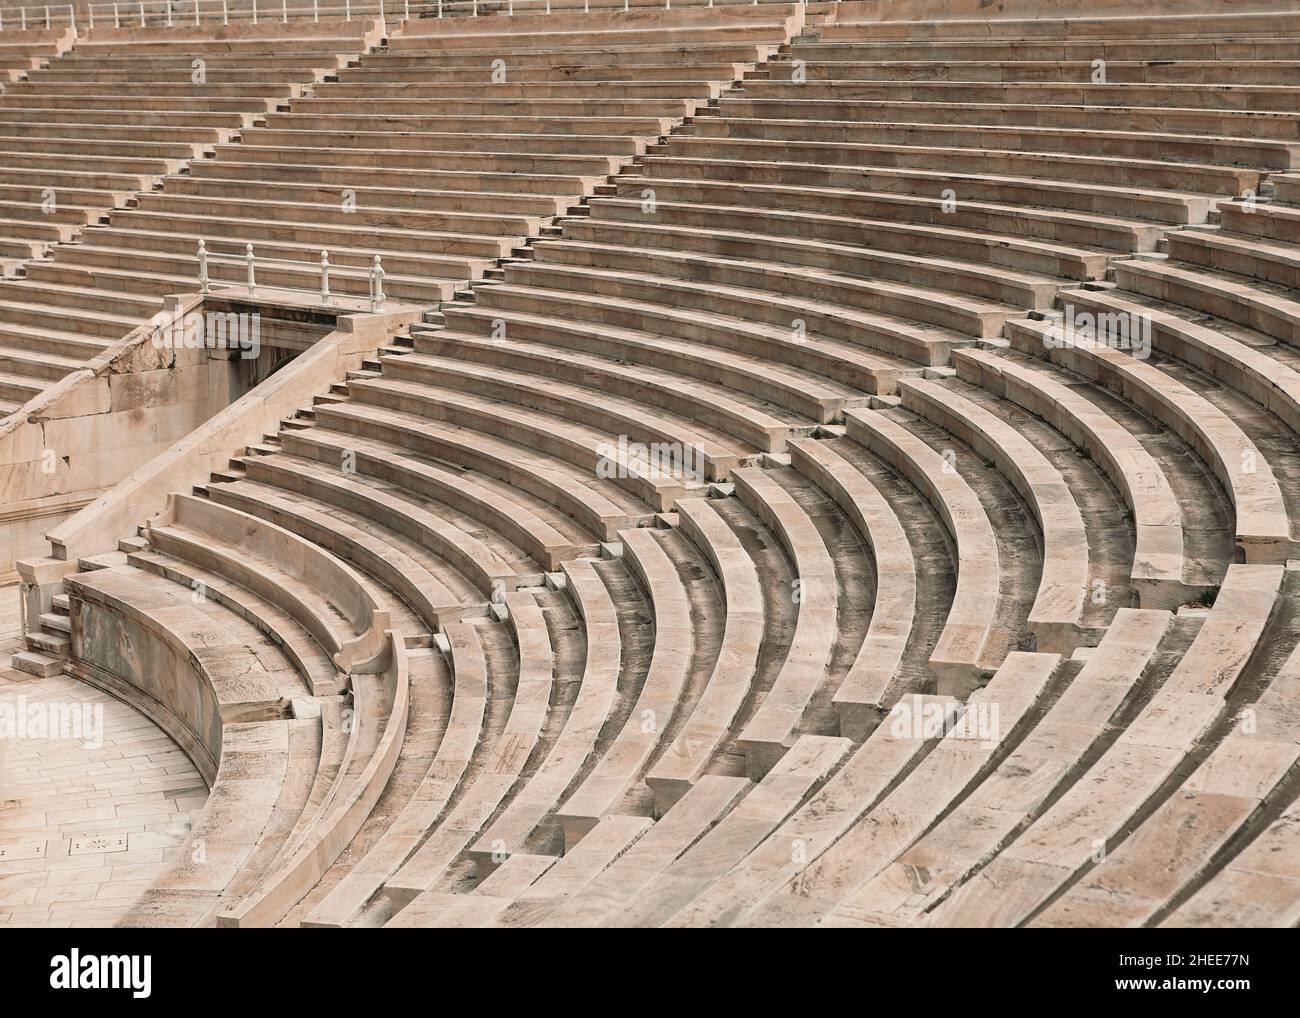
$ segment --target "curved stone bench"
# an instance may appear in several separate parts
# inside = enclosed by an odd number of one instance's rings
[[[1112,718],[1139,693],[1139,685],[1153,661],[1172,620],[1168,612],[1120,609],[1099,646],[1089,655],[1061,695],[1012,752],[958,806],[871,881],[860,894],[861,919],[873,918],[885,923],[912,922],[1007,845],[1019,825],[1031,820],[1044,803],[1069,785],[1073,775],[1094,748],[1104,742]]]
[[[614,602],[600,575],[590,560],[573,560],[562,565],[567,587],[582,622],[587,648],[578,694],[559,733],[542,763],[511,799],[508,805],[476,839],[470,853],[482,874],[488,873],[504,857],[507,862],[521,852],[529,838],[557,808],[565,792],[596,757],[599,736],[616,704],[623,648]]]
[[[800,438],[789,443],[792,467],[814,482],[852,521],[865,544],[871,549],[876,577],[876,591],[869,628],[849,670],[831,700],[839,716],[842,734],[859,742],[867,736],[900,693],[895,680],[912,633],[917,605],[916,563],[906,534],[892,506],[869,479],[822,442]]]
[[[1044,419],[1096,461],[1119,490],[1133,514],[1135,553],[1130,575],[1144,608],[1174,608],[1196,596],[1184,581],[1185,561],[1181,511],[1173,490],[1156,461],[1137,438],[1095,404],[1049,373],[1032,369],[988,351],[961,351],[953,360],[960,377],[1014,403]]]
[[[414,793],[381,836],[332,889],[309,912],[301,924],[306,927],[342,927],[376,895],[388,877],[397,871],[421,844],[427,832],[435,827],[462,783],[479,744],[483,740],[489,692],[489,675],[483,647],[475,626],[465,623],[453,623],[445,628],[453,679],[452,704],[445,731],[431,764]]]
[[[1286,295],[1263,290],[1248,278],[1212,274],[1187,267],[1162,263],[1124,264],[1124,288],[1223,318],[1274,337],[1293,347],[1300,347],[1300,302]]]
[[[605,748],[597,763],[561,806],[558,815],[564,830],[566,851],[579,843],[603,817],[614,811],[658,747],[679,706],[689,670],[693,637],[690,604],[684,584],[672,559],[650,530],[630,530],[620,533],[624,562],[640,583],[652,608],[654,623],[653,652],[644,681],[626,722]]]
[[[581,890],[535,921],[535,925],[550,927],[589,927],[603,925],[636,897],[656,876],[667,868],[745,797],[752,786],[745,778],[719,775],[705,775],[682,796],[669,811],[621,855],[585,885]]]
[[[478,335],[490,335],[497,322],[504,322],[505,336],[516,341],[533,342],[664,369],[751,396],[816,422],[826,423],[836,419],[844,407],[868,400],[867,391],[846,386],[792,364],[652,333],[551,315],[538,315],[484,308],[448,309],[449,327]]]
[[[990,659],[998,647],[997,599],[987,593],[999,589],[1001,567],[995,534],[981,501],[960,474],[937,452],[895,422],[874,411],[852,411],[846,417],[848,436],[875,454],[915,486],[945,522],[954,544],[957,587],[942,634],[928,662],[938,681],[940,692],[962,697],[979,687],[998,662]]]
[[[747,771],[755,780],[768,772],[793,744],[805,713],[825,683],[839,630],[838,580],[831,554],[807,511],[789,491],[761,469],[749,468],[733,473],[736,495],[773,533],[790,561],[794,580],[789,595],[796,604],[795,622],[787,653],[773,684],[737,737],[737,746],[744,751]]]
[[[909,123],[860,119],[849,122],[802,117],[795,120],[748,119],[730,115],[710,122],[710,128],[697,136],[783,138],[793,141],[841,141],[852,144],[880,145],[1051,153],[1069,152],[1087,158],[1139,159],[1154,164],[1153,152],[1173,167],[1190,162],[1206,168],[1244,166],[1262,170],[1291,168],[1300,150],[1294,140],[1176,133],[1167,127],[1151,132],[1088,129],[1010,124],[929,123],[920,119]],[[799,94],[809,99],[833,97],[842,100],[857,99],[858,81],[840,79],[793,84]],[[784,98],[778,81],[769,81],[754,90],[762,97]],[[943,81],[945,65],[920,68],[922,81]],[[1011,80],[1016,81],[1022,65],[1010,65]],[[874,82],[868,77],[863,84],[871,94],[875,94]],[[1236,65],[1218,72],[1225,75],[1238,73]],[[1080,76],[1086,78],[1093,69],[1085,65]],[[1141,145],[1145,136],[1157,147]],[[1115,65],[1107,63],[1108,76]],[[938,69],[932,78],[924,73]],[[994,74],[1001,69],[992,64]]]
[[[223,722],[255,721],[280,715],[293,697],[307,693],[304,680],[284,658],[283,673],[271,670],[278,650],[250,625],[235,626],[231,615],[224,631],[189,591],[165,584],[134,568],[113,568],[72,575],[65,579],[71,616],[70,649],[72,665],[84,678],[129,702],[157,724],[190,756],[205,781],[212,782],[220,762]],[[269,652],[264,664],[246,641],[253,640]]]
[[[1171,235],[1169,247],[1170,261],[1243,277],[1247,280],[1294,290],[1300,283],[1300,258],[1291,242],[1282,242],[1244,230],[1234,224],[1234,233],[1219,231],[1188,231]],[[1286,299],[1279,294],[1265,292],[1255,300],[1281,305]],[[1277,211],[1270,209],[1264,215],[1270,217]]]
[[[1178,188],[1202,195],[1234,196],[1258,187],[1265,170],[1200,162],[1174,162],[1149,158],[1078,155],[1066,161],[1049,151],[858,141],[838,142],[779,138],[687,135],[674,137],[670,151],[675,155],[698,158],[762,161],[790,160],[847,167],[861,165],[964,173],[1030,176],[1080,183],[1162,189]],[[845,84],[828,90],[830,100],[951,102],[955,91],[962,93],[966,101],[992,103],[1079,102],[1076,91],[1030,85],[962,85],[958,83],[902,83]],[[759,96],[783,94],[758,82],[749,87]],[[811,86],[793,86],[801,96]]]
[[[951,205],[939,197],[871,191],[860,186],[845,190],[807,185],[745,184],[724,180],[676,180],[666,177],[620,177],[619,194],[637,198],[642,190],[652,186],[658,200],[674,204],[695,203],[706,205],[746,206],[815,212],[823,210],[841,216],[875,221],[897,219],[928,227],[943,226],[970,233],[983,232],[1029,238],[1043,242],[1056,242],[1076,248],[1103,248],[1125,252],[1153,250],[1163,231],[1153,223],[1081,214],[1058,209],[1009,206],[969,198]],[[759,109],[770,116],[785,112]]]
[[[386,924],[386,928],[478,928],[488,925],[511,904],[514,898],[548,870],[557,860],[551,856],[516,853],[511,855],[476,887],[472,893],[452,894],[427,891],[422,893]]]
[[[870,879],[895,858],[973,781],[980,779],[996,751],[1016,743],[1020,727],[1061,671],[1061,658],[1053,654],[1025,654],[1015,650],[985,687],[972,695],[962,719],[877,807],[809,868],[807,879],[771,901],[766,913],[786,915],[833,907],[823,918],[825,924],[853,924],[870,891]]]
[[[416,353],[390,359],[385,364],[385,378],[401,381],[408,380],[536,410],[611,436],[626,436],[628,441],[639,445],[680,451],[682,473],[694,473],[708,480],[725,480],[730,468],[755,453],[688,419],[684,420],[657,413],[632,400],[621,401],[609,393],[553,379],[538,379],[527,373],[504,367],[467,364],[458,358]],[[686,450],[693,452],[688,460]]]
[[[1295,40],[1265,36],[1227,41],[1216,37],[1079,39],[1061,40],[993,38],[940,39],[930,38],[874,41],[866,34],[852,40],[821,34],[817,41],[796,41],[786,49],[793,58],[839,62],[859,60],[878,61],[1031,61],[1038,62],[1089,61],[1099,54],[1109,61],[1201,61],[1231,65],[1231,60],[1295,60],[1300,52]]]
[[[1211,927],[1238,926],[1290,928],[1300,919],[1300,804],[1292,803],[1272,823],[1159,924],[1163,927]]]
[[[526,447],[533,454],[562,460],[594,478],[607,479],[647,502],[657,511],[667,511],[687,490],[686,479],[658,470],[654,464],[638,463],[634,457],[617,457],[617,435],[607,435],[561,416],[535,411],[528,407],[430,384],[424,380],[412,381],[385,376],[382,380],[351,382],[348,390],[359,402],[410,412],[439,423],[471,433],[482,433]]]
[[[1272,677],[1260,697],[1244,709],[1243,723],[1234,726],[1219,745],[1163,804],[1107,856],[1105,867],[1097,867],[1035,918],[1035,925],[1147,925],[1165,908],[1167,902],[1208,869],[1214,858],[1234,838],[1241,838],[1266,805],[1287,793],[1283,781],[1300,758],[1300,726],[1296,721],[1300,689],[1300,650],[1295,650]],[[1285,585],[1283,596],[1295,594],[1293,583]],[[1151,866],[1152,859],[1163,859],[1160,867]]]
[[[806,339],[795,336],[790,317],[783,326],[774,327],[716,312],[681,307],[675,302],[662,303],[646,299],[650,295],[617,287],[618,292],[586,294],[503,284],[477,288],[477,303],[486,312],[495,310],[531,313],[557,312],[574,321],[611,326],[772,361],[775,367],[796,368],[858,391],[890,393],[899,374],[915,368],[895,356],[870,351],[865,344],[857,345],[813,334]]]
[[[340,150],[301,146],[283,147],[256,145],[256,135],[250,134],[246,142],[238,145],[219,145],[215,150],[218,158],[237,157],[241,162],[314,167],[358,166],[362,168],[392,170],[449,171],[503,175],[544,176],[562,175],[596,179],[617,171],[628,157],[593,154],[484,152],[472,151],[440,151],[418,152],[382,149],[354,149]],[[438,240],[442,250],[446,250],[446,238]],[[412,234],[407,238],[419,243],[419,236]]]
[[[194,600],[189,590],[127,565],[68,576],[74,673],[132,703],[157,722],[195,762],[213,790],[186,841],[122,921],[123,926],[206,926],[221,907],[243,892],[249,876],[281,850],[295,822],[310,804],[310,789],[330,767],[331,755],[323,744],[321,720],[287,718],[288,709],[306,694],[305,679],[269,638],[214,600]]]
[[[1233,335],[1228,326],[1210,326],[1185,318],[1173,309],[1133,301],[1122,293],[1069,292],[1065,297],[1075,306],[1095,314],[1117,314],[1141,316],[1150,322],[1152,344],[1154,349],[1188,363],[1243,393],[1277,416],[1294,432],[1300,435],[1300,372],[1284,361]],[[1129,263],[1117,264],[1116,278],[1121,287],[1127,281],[1122,268]]]
[[[445,521],[417,504],[380,489],[361,484],[341,470],[325,470],[311,463],[278,455],[246,456],[239,460],[249,479],[317,498],[378,522],[388,529],[426,547],[437,556],[446,560],[487,598],[517,585],[518,575],[514,566],[501,558],[482,541]]]
[[[753,789],[705,835],[638,892],[637,898],[603,924],[624,927],[648,927],[657,926],[726,872],[756,846],[764,841],[842,761],[854,744],[847,739],[803,734]]]
[[[535,249],[536,266],[542,270],[554,265],[597,271],[652,273],[657,278],[702,282],[776,294],[778,298],[796,301],[814,298],[832,306],[893,315],[949,329],[965,336],[981,338],[999,336],[1006,320],[1020,316],[1019,307],[898,280],[857,277],[807,266],[789,266],[777,261],[738,257],[734,255],[645,248],[626,248],[610,244],[565,240],[551,241]],[[704,161],[710,174],[749,164]],[[666,160],[658,157],[647,164],[647,170],[653,170]]]
[[[519,487],[556,507],[601,540],[613,540],[620,528],[637,525],[650,514],[630,514],[594,488],[594,477],[587,485],[579,481],[575,471],[560,469],[556,461],[479,433],[471,433],[445,427],[413,413],[370,404],[338,404],[316,408],[317,419],[331,430],[348,432],[408,449],[419,455],[483,473]]]
[[[320,812],[271,873],[260,882],[258,888],[218,916],[216,925],[243,927],[270,926],[311,889],[352,840],[367,819],[393,773],[404,740],[409,706],[409,669],[403,637],[393,629],[386,632],[388,661],[383,678],[354,677],[354,707],[358,710],[352,733],[355,741],[348,766],[342,769]],[[371,686],[361,697],[356,696],[363,686]],[[387,713],[375,709],[387,702]]]
[[[530,594],[514,593],[505,595],[509,624],[515,638],[519,656],[518,675],[506,724],[487,754],[482,770],[438,826],[393,875],[384,881],[383,894],[398,912],[422,892],[431,890],[449,867],[460,857],[504,801],[521,776],[539,742],[548,711],[554,679],[554,651],[542,610]]]
[[[283,832],[277,830],[277,810],[294,817],[304,807],[305,783],[313,777],[320,746],[319,723],[308,720],[231,724],[224,727],[221,761],[204,807],[190,829],[187,839],[117,925],[122,927],[187,928],[206,924],[226,902],[225,894],[238,886],[245,871],[262,853],[279,851]]]
[[[1077,279],[1098,279],[1104,272],[1109,255],[1014,234],[997,234],[993,239],[984,232],[960,228],[948,221],[941,225],[904,221],[897,217],[872,219],[853,209],[808,210],[791,201],[767,208],[700,203],[675,203],[656,194],[653,212],[647,214],[640,200],[599,197],[591,201],[591,221],[650,222],[666,226],[700,229],[711,225],[717,230],[738,234],[761,233],[772,236],[796,238],[802,243],[819,242],[838,246],[858,244],[878,251],[967,260],[975,264],[987,263],[1026,272]],[[708,120],[725,128],[720,137],[746,137],[766,122],[727,117]],[[835,132],[819,124],[808,133],[820,138]],[[693,138],[711,137],[702,129]],[[782,134],[797,133],[788,128]]]
[[[687,226],[631,220],[571,219],[565,222],[564,239],[584,243],[610,244],[647,249],[663,248],[684,253],[722,255],[760,261],[783,262],[789,265],[950,289],[962,294],[1029,308],[1048,308],[1059,285],[1055,278],[1014,268],[1010,265],[992,265],[886,249],[864,248],[854,243],[805,240],[798,236],[773,236],[763,233],[722,230],[707,225]]]
[[[807,866],[798,880],[785,885],[758,911],[750,913],[747,923],[806,921],[820,915],[824,922],[852,921],[855,892],[887,866],[951,806],[966,787],[982,778],[999,750],[1017,745],[1021,723],[1050,688],[1060,672],[1061,660],[1058,655],[1011,652],[987,685],[971,694],[964,714],[904,778],[832,846]]]
[[[931,925],[1015,925],[1027,920],[1060,887],[1089,864],[1100,847],[1108,847],[1134,814],[1155,795],[1225,708],[1225,695],[1242,673],[1265,630],[1283,580],[1283,566],[1231,565],[1221,591],[1187,651],[1157,692],[1089,770],[1005,850],[930,913]]]
[[[818,36],[823,40],[868,39],[876,41],[897,40],[1003,39],[1034,42],[1041,40],[1142,40],[1151,36],[1151,19],[1099,14],[1095,16],[979,18],[957,17],[950,19],[874,20],[869,10],[864,17],[854,17],[854,12],[845,20],[824,27]],[[1234,12],[1220,13],[1161,14],[1155,23],[1160,38],[1209,37],[1219,39],[1234,35],[1269,37],[1278,32],[1293,33],[1300,20],[1291,12]]]
[[[388,618],[377,606],[360,575],[299,536],[248,514],[191,496],[173,493],[163,514],[145,524],[144,537],[163,552],[207,568],[285,608],[330,654],[343,671],[362,671],[377,667]],[[341,619],[348,628],[338,626]]]
[[[655,824],[650,818],[617,814],[603,817],[580,842],[547,868],[546,872],[527,887],[517,890],[505,908],[495,914],[487,925],[503,928],[531,927],[540,924],[547,915],[569,898],[576,896]]]
[[[342,464],[346,455],[353,457],[358,475],[372,477],[448,505],[516,544],[546,570],[553,570],[564,560],[577,556],[582,549],[531,510],[524,502],[511,499],[467,476],[403,454],[401,447],[351,434],[329,431],[322,421],[321,426],[300,431],[288,430],[280,432],[281,444],[287,453],[334,466]]]
[[[766,613],[759,576],[752,559],[728,523],[713,510],[707,499],[688,499],[678,504],[679,527],[711,564],[725,595],[725,621],[718,657],[705,688],[675,738],[646,775],[646,783],[654,791],[657,810],[664,814],[705,772],[713,758],[731,737],[735,721],[748,694],[757,668],[759,648],[764,638]]]
[[[1062,475],[1043,453],[1018,431],[988,411],[933,382],[907,380],[901,386],[904,406],[955,436],[990,462],[1018,491],[1039,524],[1043,543],[1043,564],[1037,596],[1028,618],[1028,626],[1036,639],[1036,649],[1049,653],[1069,654],[1078,645],[1092,642],[1098,633],[1084,621],[1091,572],[1088,539],[1080,509]]]
[[[776,160],[764,162],[711,161],[666,154],[648,157],[643,168],[647,179],[711,184],[748,183],[757,185],[862,191],[873,194],[900,195],[932,201],[946,189],[965,196],[966,201],[1028,207],[1034,210],[1058,208],[1083,214],[1173,224],[1204,223],[1216,201],[1213,197],[1159,189],[1112,186],[1084,182],[1058,181],[1021,176],[968,173],[947,170],[877,166],[845,167],[807,162]],[[897,109],[906,117],[914,103],[844,102],[850,116],[865,106],[877,111]],[[924,104],[970,116],[967,104]],[[1025,106],[1012,109],[1043,110],[1054,116],[1061,106]],[[996,115],[1007,106],[981,103],[978,108]],[[1089,118],[1097,111],[1087,107],[1063,107]],[[749,99],[750,104],[776,101]],[[620,177],[631,182],[642,178]],[[834,104],[836,100],[816,100]]]
[[[436,332],[415,334],[415,348],[418,355],[455,356],[459,362],[523,372],[549,383],[579,384],[628,401],[658,407],[694,422],[696,426],[713,428],[761,451],[780,452],[792,426],[767,410],[744,402],[721,386],[644,364],[629,363],[609,357],[534,343],[478,336],[444,328]]]
[[[1068,368],[1116,392],[1177,434],[1209,464],[1234,505],[1236,540],[1249,562],[1282,562],[1295,553],[1287,509],[1279,485],[1265,457],[1241,428],[1218,407],[1157,367],[1108,346],[1066,345],[1046,325],[1017,323],[1007,331],[1014,347]]]
[[[311,502],[288,499],[276,489],[245,480],[206,484],[205,491],[212,504],[235,509],[255,519],[267,521],[354,568],[371,602],[398,624],[412,644],[423,642],[422,628],[438,629],[446,621],[480,609],[481,603],[476,591],[460,596],[432,574],[392,538],[363,517],[351,520],[318,510]]]
[[[863,313],[832,303],[745,287],[727,287],[715,282],[680,281],[655,274],[601,270],[543,262],[512,264],[507,270],[507,280],[512,284],[657,303],[683,310],[704,312],[778,327],[788,334],[793,320],[803,320],[810,339],[832,339],[926,365],[946,364],[952,347],[969,343],[967,336],[941,336],[934,330],[896,317]]]
[[[128,564],[175,582],[230,609],[256,627],[278,645],[303,676],[313,694],[319,696],[335,695],[343,691],[347,679],[326,651],[294,617],[272,602],[213,573],[176,558],[153,551],[127,553]]]
[[[760,843],[660,924],[673,927],[734,925],[749,910],[759,908],[790,879],[798,875],[873,806],[885,791],[900,780],[914,764],[944,733],[943,725],[926,725],[926,717],[959,718],[963,706],[949,697],[911,696],[906,711],[920,723],[881,724],[874,728],[834,775]]]
[[[1146,106],[1101,107],[1064,103],[903,102],[884,99],[864,102],[845,99],[792,96],[773,85],[770,95],[728,94],[718,104],[729,116],[758,120],[829,121],[839,123],[922,125],[933,128],[944,125],[1049,128],[1077,131],[1134,133],[1148,128],[1173,134],[1189,145],[1192,137],[1204,136],[1210,144],[1218,139],[1287,141],[1287,129],[1274,113],[1249,109],[1190,109],[1162,108],[1157,112]],[[860,64],[835,62],[805,65],[803,73],[830,83],[856,73]],[[791,65],[773,64],[768,67],[768,81],[785,81]],[[827,91],[841,86],[830,84]]]

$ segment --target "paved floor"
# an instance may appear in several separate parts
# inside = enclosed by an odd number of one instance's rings
[[[68,676],[40,679],[10,669],[10,655],[20,648],[17,587],[0,586],[0,926],[109,926],[126,911],[184,839],[192,819],[208,795],[194,766],[154,724],[131,708]]]

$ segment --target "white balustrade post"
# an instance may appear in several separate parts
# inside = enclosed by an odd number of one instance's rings
[[[26,8],[20,8],[20,28],[25,31],[27,26],[26,21]]]
[[[370,309],[373,313],[383,306],[385,299],[383,288],[383,280],[385,275],[379,255],[375,255],[371,272],[370,285]]]
[[[114,18],[114,25],[115,29],[120,28],[120,19],[118,2],[113,4]]]
[[[246,246],[247,286],[249,298],[256,296],[255,261],[253,245],[250,241]]]
[[[200,5],[199,0],[195,0],[194,17],[194,23],[196,26],[200,26]]]
[[[146,17],[145,13],[144,0],[140,0],[139,6],[140,22],[141,27],[146,27]]]
[[[50,9],[47,4],[45,7],[45,26],[47,30],[50,29],[51,25]]]
[[[252,22],[255,26],[258,22],[258,11],[257,0],[253,0],[252,9]]]
[[[202,294],[207,295],[210,291],[210,281],[208,265],[208,254],[206,248],[205,241],[201,238],[198,242],[198,249],[197,253],[198,257],[200,290]]]
[[[222,0],[222,9],[223,25],[229,25],[228,8],[228,0]]]
[[[315,22],[319,22],[320,17],[319,12],[319,0],[313,0],[313,13]]]
[[[167,27],[173,27],[173,12],[170,0],[166,0],[166,7]]]
[[[330,267],[327,250],[321,250],[321,297],[323,305],[328,306],[332,303],[332,298],[329,287],[329,271]]]
[[[282,23],[287,23],[287,0],[282,0]]]

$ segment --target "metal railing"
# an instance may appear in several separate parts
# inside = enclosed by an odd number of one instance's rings
[[[359,19],[372,16],[401,21],[409,19],[496,15],[611,12],[662,9],[707,8],[771,3],[808,2],[804,0],[114,0],[87,4],[88,27],[156,27],[203,23],[319,21],[323,18]],[[47,8],[12,8],[14,12],[26,9],[29,23]],[[47,9],[66,11],[60,20],[72,20],[71,4]]]
[[[707,8],[775,3],[805,3],[809,0],[422,0],[415,5],[407,5],[421,17],[444,17],[533,14],[626,12],[641,10]]]
[[[0,31],[23,30],[38,28],[50,29],[60,25],[69,25],[75,30],[77,25],[75,7],[71,4],[7,7],[0,7]]]
[[[200,239],[197,246],[198,280],[201,294],[210,295],[213,281],[210,272],[210,263],[216,262],[243,267],[246,292],[250,299],[256,299],[258,294],[257,269],[259,264],[269,267],[284,267],[301,273],[308,263],[268,258],[258,258],[252,243],[247,243],[242,255],[208,252],[205,240]],[[365,271],[368,282],[368,301],[371,312],[376,312],[383,308],[387,299],[383,288],[386,275],[380,255],[376,254]],[[319,264],[320,278],[319,296],[321,307],[332,307],[335,303],[335,297],[330,288],[331,272],[338,269],[330,264],[328,250],[322,250]],[[277,284],[268,289],[292,292],[314,292],[301,287]],[[345,274],[356,279],[357,270]]]
[[[409,0],[118,0],[114,2],[91,3],[87,7],[88,27],[169,27],[188,24],[246,22],[254,24],[265,22],[314,21],[331,18],[349,20],[382,17],[388,12],[402,15]]]

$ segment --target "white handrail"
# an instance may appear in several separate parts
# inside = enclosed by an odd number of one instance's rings
[[[564,0],[414,0],[295,0],[281,0],[281,24],[297,19],[316,21],[332,17],[350,20],[374,16],[404,20],[425,17],[483,16],[488,14],[515,16],[544,12],[548,14],[566,12],[604,13],[620,10],[673,9],[673,0]],[[99,0],[85,6],[90,29],[106,23],[111,9],[113,27],[142,26],[200,26],[206,21],[229,25],[232,20],[266,21],[266,0],[123,0]],[[48,29],[64,24],[77,28],[75,3],[42,5],[19,5],[0,7],[0,32],[42,26]],[[790,0],[678,0],[678,6],[697,6],[711,8],[749,3],[786,2]]]
[[[246,243],[242,254],[209,252],[205,239],[199,239],[197,246],[199,292],[205,295],[211,294],[213,282],[211,267],[212,262],[243,268],[247,293],[249,299],[257,299],[259,285],[257,278],[258,266],[290,270],[305,271],[310,264],[294,259],[282,259],[257,256],[252,242]],[[371,311],[377,311],[385,305],[387,298],[383,288],[386,275],[380,255],[376,255],[364,267],[346,266],[343,276],[357,281],[360,273],[365,272],[368,285],[368,302]],[[320,277],[319,296],[321,307],[335,307],[336,296],[331,287],[331,276],[335,268],[330,259],[328,250],[321,250],[319,264]],[[305,294],[311,291],[309,287],[294,282],[272,283],[271,289]],[[343,294],[360,300],[359,295]]]
[[[20,31],[25,30],[32,26],[42,25],[47,30],[53,28],[55,24],[66,23],[76,30],[75,8],[73,4],[15,6],[0,8],[0,32],[16,23]],[[6,14],[10,25],[6,26]]]

